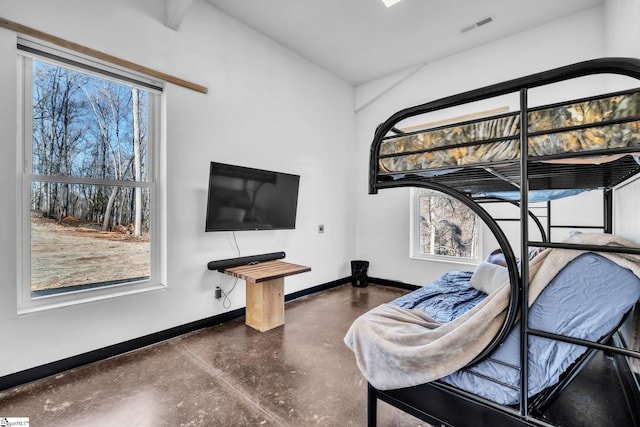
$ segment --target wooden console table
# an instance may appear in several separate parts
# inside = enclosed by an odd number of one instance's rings
[[[310,271],[310,267],[279,261],[269,261],[256,264],[244,265],[225,269],[224,273],[246,280],[246,324],[261,332],[269,330],[284,324],[284,277]]]

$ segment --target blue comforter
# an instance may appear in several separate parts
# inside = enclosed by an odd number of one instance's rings
[[[421,310],[440,323],[449,322],[463,314],[485,299],[486,294],[468,285],[473,272],[452,271],[445,274],[428,285],[394,300],[391,304],[407,309],[416,309]]]
[[[540,295],[529,311],[529,327],[588,340],[596,341],[608,333],[619,324],[625,314],[640,298],[640,280],[631,272],[596,254],[588,253],[578,257],[567,265],[550,283]],[[464,368],[440,380],[498,403],[508,405],[517,403],[519,399],[519,324],[516,324],[503,343],[486,358],[473,366]],[[419,309],[440,322],[450,322],[483,300],[486,294],[471,287],[469,283],[472,272],[449,272],[429,285],[394,300],[392,304],[408,309]],[[529,340],[529,397],[559,382],[559,377],[586,349],[582,346],[531,336]]]

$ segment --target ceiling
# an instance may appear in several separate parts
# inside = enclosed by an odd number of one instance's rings
[[[603,4],[603,0],[404,0],[388,8],[379,0],[204,0],[209,4],[354,85],[358,85],[400,70],[457,53]],[[489,17],[494,21],[463,33],[462,29]]]

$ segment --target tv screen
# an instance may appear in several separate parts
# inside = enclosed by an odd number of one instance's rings
[[[251,168],[215,162],[211,162],[210,167],[206,221],[206,231],[270,230],[295,228],[299,182],[300,177],[296,175]]]

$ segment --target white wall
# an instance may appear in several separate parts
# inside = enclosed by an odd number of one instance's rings
[[[605,38],[606,42],[606,51],[608,56],[619,56],[640,58],[640,18],[640,3],[636,0],[607,0],[605,8],[606,30]],[[614,214],[614,225],[615,233],[623,237],[640,242],[640,222],[637,217],[640,210],[640,181],[636,180],[615,193],[615,198],[617,202]]]
[[[1,17],[209,87],[207,96],[171,84],[166,87],[166,132],[165,137],[166,180],[162,182],[166,196],[166,255],[167,289],[159,291],[17,316],[16,311],[17,256],[16,251],[16,201],[17,183],[16,150],[16,34],[0,28],[0,170],[1,223],[0,342],[5,343],[0,369],[1,376],[245,306],[242,280],[232,294],[232,305],[227,309],[214,299],[212,289],[217,283],[229,290],[232,279],[206,269],[207,261],[237,256],[231,233],[204,233],[204,221],[209,162],[213,160],[297,174],[301,175],[297,228],[292,231],[237,232],[236,236],[243,255],[285,250],[288,261],[312,266],[311,272],[285,279],[286,294],[350,275],[349,262],[355,252],[353,181],[352,162],[355,152],[355,117],[353,111],[353,87],[198,0],[192,4],[178,32],[164,27],[164,2],[149,0],[58,0],[27,0],[19,2],[0,0]],[[317,234],[318,223],[327,226],[325,234]]]
[[[483,86],[584,60],[605,56],[604,7],[598,7],[587,11],[490,44],[427,64],[416,72],[410,70],[356,88],[356,105],[362,106],[357,115],[356,189],[357,193],[357,257],[370,260],[370,276],[399,280],[416,284],[426,284],[444,272],[454,269],[469,269],[470,266],[409,259],[409,189],[383,189],[376,195],[368,195],[367,178],[369,149],[375,128],[398,110]],[[531,93],[535,103],[550,102],[554,97],[581,96],[575,86],[561,85],[550,90],[539,90]],[[473,106],[476,112],[505,105],[518,109],[511,97]],[[449,117],[475,112],[457,108]],[[377,99],[386,86],[391,87],[408,75],[406,79]],[[591,78],[589,86],[605,85],[600,82],[594,85]]]
[[[640,27],[637,22],[640,17],[640,3],[636,0],[607,0],[605,3],[605,45],[607,56],[621,56],[636,57],[640,56]]]

